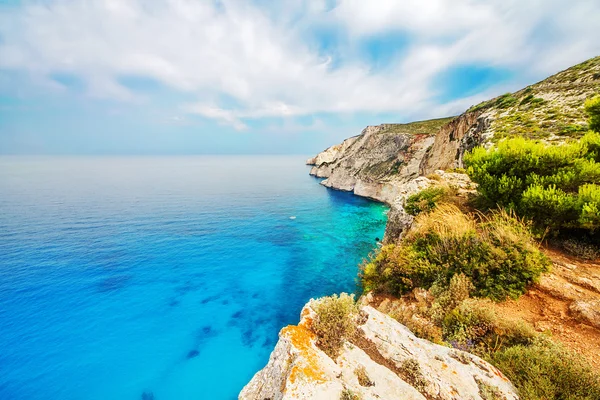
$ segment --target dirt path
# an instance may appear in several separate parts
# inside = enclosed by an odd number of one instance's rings
[[[600,296],[600,262],[585,262],[565,255],[555,250],[545,249],[546,254],[551,258],[554,264],[551,272],[547,274],[523,296],[517,300],[495,304],[498,314],[508,319],[515,319],[527,321],[535,327],[537,331],[550,333],[552,338],[562,343],[569,348],[585,356],[593,366],[600,369]],[[593,314],[587,317],[574,310],[575,301],[589,308]]]

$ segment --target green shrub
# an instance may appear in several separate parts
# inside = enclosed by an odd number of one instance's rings
[[[522,400],[548,400],[552,399],[571,400],[595,400],[600,399],[600,381],[597,375],[589,367],[582,357],[567,351],[559,346],[546,341],[541,341],[531,346],[516,346],[508,348],[490,355],[489,361],[501,370],[516,387]]]
[[[436,205],[448,195],[449,189],[441,186],[435,186],[433,187],[427,188],[415,194],[408,197],[405,204],[405,211],[409,214],[415,216],[422,212],[428,212],[434,209]]]
[[[365,367],[361,365],[354,370],[354,372],[357,377],[358,381],[361,386],[366,387],[374,386],[376,384],[375,383],[371,381],[368,375]]]
[[[469,298],[471,294],[475,289],[470,279],[462,273],[458,273],[452,277],[447,287],[439,284],[435,284],[431,287],[430,292],[435,298],[431,306],[430,315],[432,319],[436,324],[441,325],[441,323],[449,313],[455,309],[464,301]]]
[[[466,347],[471,351],[481,355],[493,353],[505,348],[517,345],[527,345],[532,343],[536,336],[534,329],[525,323],[502,319],[497,316],[488,300],[474,299],[469,299],[460,303],[460,305],[446,315],[442,323],[444,339],[458,347]]]
[[[536,280],[549,267],[549,261],[539,250],[526,225],[521,221],[503,212],[493,212],[477,221],[474,215],[462,213],[455,205],[441,204],[431,212],[417,215],[414,225],[399,245],[388,245],[381,248],[380,252],[362,265],[361,272],[361,281],[365,290],[396,295],[401,295],[416,287],[429,288],[435,283],[444,286],[448,286],[453,276],[462,273],[472,281],[475,295],[500,300],[510,297],[516,298],[524,292],[528,284]]]
[[[596,97],[589,99],[585,103],[585,107],[584,105],[586,111],[589,116],[589,125],[591,130],[598,132],[600,132],[600,96],[596,96]]]
[[[339,296],[335,294],[331,296],[325,297],[312,301],[311,306],[316,313],[316,317],[312,323],[312,329],[317,336],[317,345],[328,355],[334,359],[337,357],[345,340],[353,335],[356,328],[355,319],[358,309],[354,301],[354,295],[349,295],[342,292]]]
[[[497,147],[491,149],[477,148],[465,156],[465,162],[471,179],[477,183],[481,199],[487,207],[501,206],[515,211],[520,215],[532,220],[540,230],[550,228],[556,232],[563,228],[583,229],[593,231],[600,227],[600,134],[589,132],[581,140],[559,145],[550,145],[522,138],[513,138],[500,142]]]
[[[517,99],[510,93],[506,93],[496,99],[495,104],[498,108],[503,108],[501,109],[507,108],[517,103]]]

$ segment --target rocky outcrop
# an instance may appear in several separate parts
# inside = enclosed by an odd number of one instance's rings
[[[436,136],[433,145],[424,158],[422,162],[421,173],[426,175],[436,170],[444,170],[454,168],[458,168],[463,166],[463,155],[477,146],[485,142],[490,136],[489,128],[490,126],[490,118],[489,114],[481,114],[481,112],[468,112],[461,115],[442,127]]]
[[[351,191],[358,195],[374,199],[392,205],[403,193],[405,184],[418,177],[420,173],[420,161],[434,141],[433,135],[425,134],[414,134],[401,131],[389,132],[389,125],[367,126],[359,136],[345,140],[342,144],[330,147],[312,159],[308,160],[314,164],[309,174],[322,178],[328,178],[321,183],[325,186],[340,190]]]
[[[570,311],[579,319],[590,325],[600,329],[600,300],[592,300],[590,301],[576,301],[572,303],[570,307]]]
[[[355,338],[345,342],[341,354],[334,360],[317,347],[315,334],[311,330],[311,322],[315,317],[309,303],[302,311],[302,319],[298,326],[289,326],[282,329],[278,342],[266,366],[256,374],[240,394],[239,400],[252,400],[319,399],[336,400],[341,398],[342,392],[353,393],[363,399],[389,399],[404,400],[487,399],[483,393],[495,393],[497,397],[509,400],[518,399],[515,389],[505,376],[490,364],[471,354],[435,344],[417,337],[397,321],[367,305],[361,306],[361,319]]]

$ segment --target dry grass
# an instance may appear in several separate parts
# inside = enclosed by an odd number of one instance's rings
[[[476,231],[477,224],[475,219],[472,214],[464,214],[456,205],[445,203],[439,205],[431,212],[417,216],[411,229],[406,236],[407,241],[414,240],[419,237],[430,234],[434,234],[442,238],[459,238],[471,232]]]
[[[328,355],[333,359],[337,357],[345,340],[354,334],[356,327],[355,318],[358,312],[358,309],[354,301],[354,295],[349,295],[345,293],[338,295],[334,295],[313,300],[311,306],[317,315],[311,327],[317,336],[317,345]]]

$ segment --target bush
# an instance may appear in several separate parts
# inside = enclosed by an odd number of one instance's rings
[[[345,340],[353,335],[356,328],[355,319],[358,309],[354,301],[354,295],[349,295],[345,293],[341,293],[339,297],[335,294],[331,296],[313,300],[311,306],[316,313],[316,317],[312,324],[312,329],[317,336],[317,345],[328,355],[333,359],[338,356]]]
[[[470,178],[478,184],[478,191],[483,202],[488,207],[501,206],[515,211],[520,215],[532,220],[539,230],[550,228],[556,232],[563,228],[593,231],[600,227],[600,134],[589,132],[581,140],[559,145],[550,145],[522,138],[512,138],[499,143],[497,147],[489,150],[478,147],[464,157]]]
[[[592,131],[600,132],[600,96],[596,96],[596,97],[589,99],[585,102],[585,109],[589,116],[589,126]]]
[[[465,348],[472,352],[482,355],[493,353],[505,348],[517,345],[527,345],[532,343],[536,336],[534,329],[525,323],[502,319],[496,315],[488,300],[474,299],[469,299],[460,303],[460,305],[446,315],[442,323],[442,327],[445,340],[460,348]]]
[[[495,103],[498,108],[500,108],[504,109],[514,105],[517,103],[517,99],[510,93],[507,93],[503,95],[499,97],[498,97]]]
[[[469,298],[474,289],[475,289],[470,279],[462,273],[455,275],[451,278],[448,287],[434,284],[430,290],[431,293],[435,298],[431,306],[430,315],[433,321],[440,325],[443,320],[445,319],[446,315],[455,309],[464,301]]]
[[[439,202],[448,196],[449,189],[441,186],[436,186],[434,187],[427,188],[415,194],[408,197],[405,204],[405,211],[409,214],[415,216],[423,212],[428,212],[434,209]]]
[[[528,284],[536,280],[540,274],[548,269],[550,262],[539,250],[526,225],[521,221],[504,212],[496,211],[486,216],[481,215],[478,222],[473,214],[464,214],[455,205],[442,204],[430,213],[423,213],[417,216],[412,228],[399,245],[388,245],[381,248],[380,252],[362,265],[361,278],[364,289],[397,296],[407,292],[416,287],[429,288],[435,283],[444,287],[448,286],[453,276],[462,273],[472,281],[475,295],[500,300],[510,297],[516,298],[524,292]]]
[[[600,381],[581,356],[569,352],[557,345],[546,341],[540,341],[531,346],[516,346],[508,348],[490,355],[489,361],[502,371],[516,387],[522,400],[546,400],[553,399],[576,400],[595,400],[600,399]]]

